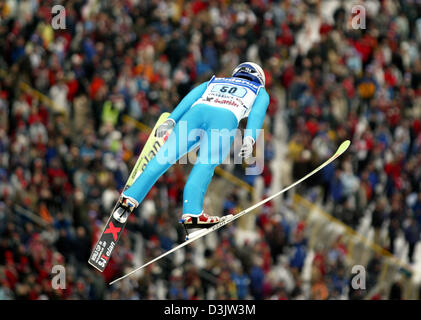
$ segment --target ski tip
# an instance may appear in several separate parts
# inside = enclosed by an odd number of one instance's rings
[[[351,142],[350,140],[346,140],[342,142],[337,151],[337,154],[340,155],[345,152],[348,148],[350,146]]]
[[[88,263],[98,271],[102,273],[102,272],[105,270],[100,268],[95,264],[90,261],[92,260],[88,260]]]

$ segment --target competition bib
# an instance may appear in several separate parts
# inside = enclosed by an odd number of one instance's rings
[[[216,107],[228,109],[228,110],[232,111],[239,121],[244,118],[247,117],[253,105],[261,86],[244,79],[238,78],[220,78],[212,77],[208,84],[207,88],[200,99],[195,102],[192,107],[198,104],[204,104]]]

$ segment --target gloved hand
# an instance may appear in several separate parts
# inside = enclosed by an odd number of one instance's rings
[[[163,138],[170,130],[174,128],[175,124],[175,121],[172,119],[168,119],[158,127],[155,133],[155,136],[159,138]]]
[[[253,138],[249,136],[246,136],[243,141],[243,144],[240,151],[239,156],[246,159],[252,156],[253,150],[253,146],[255,142]]]

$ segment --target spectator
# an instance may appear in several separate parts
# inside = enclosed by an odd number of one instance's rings
[[[419,226],[414,218],[410,218],[408,227],[405,230],[405,238],[408,243],[409,247],[408,248],[408,256],[410,263],[414,263],[414,255],[415,247],[417,243],[420,239],[420,235],[421,231]]]

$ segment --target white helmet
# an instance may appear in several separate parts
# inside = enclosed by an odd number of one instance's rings
[[[233,77],[245,78],[251,81],[259,83],[264,86],[265,86],[265,75],[262,68],[257,64],[252,62],[244,62],[237,66],[234,70],[232,74]]]

